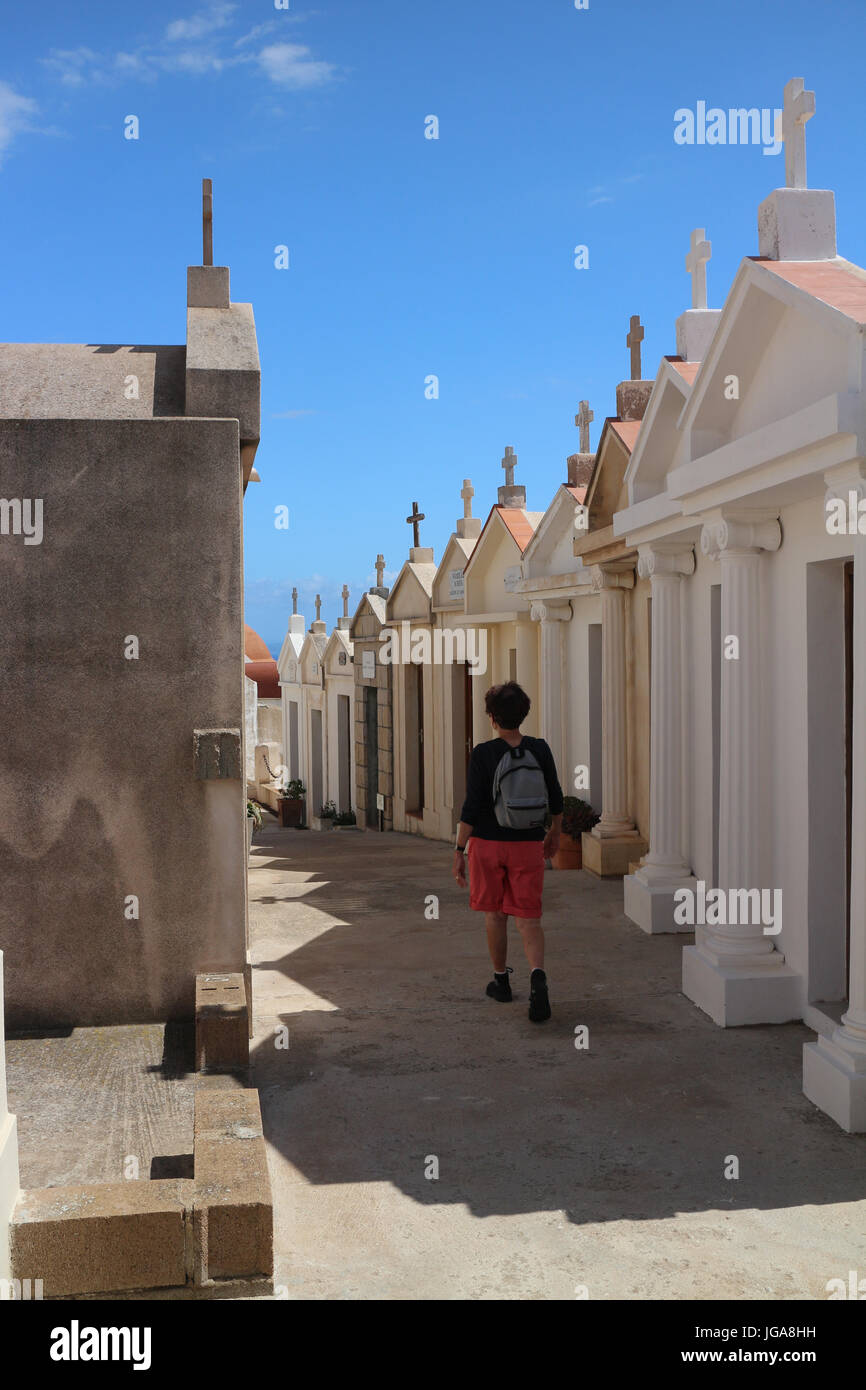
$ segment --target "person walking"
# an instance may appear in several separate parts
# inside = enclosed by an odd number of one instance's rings
[[[510,681],[487,690],[484,707],[491,721],[493,737],[473,748],[467,773],[467,790],[457,829],[453,869],[455,880],[465,888],[467,847],[471,909],[485,914],[487,939],[494,975],[485,993],[498,1002],[512,1002],[507,959],[507,920],[512,915],[520,931],[530,971],[529,1020],[540,1023],[551,1017],[547,977],[544,968],[544,935],[541,923],[545,859],[555,855],[560,839],[563,798],[552,753],[546,741],[521,734],[520,727],[529,713],[531,700],[517,682]],[[544,829],[548,812],[553,819],[549,829]]]

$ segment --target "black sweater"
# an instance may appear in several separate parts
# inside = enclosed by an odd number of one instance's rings
[[[473,827],[472,834],[478,838],[492,840],[543,840],[546,832],[542,829],[516,829],[500,826],[496,818],[493,803],[493,780],[497,766],[511,745],[499,737],[473,747],[467,774],[466,796],[460,815],[460,821]],[[524,736],[521,742],[535,757],[545,775],[550,813],[555,816],[563,811],[563,797],[551,751],[545,740]]]

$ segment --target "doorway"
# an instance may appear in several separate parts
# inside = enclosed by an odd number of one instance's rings
[[[351,776],[350,711],[350,696],[337,694],[338,769],[338,810],[344,812],[352,809]]]
[[[365,686],[364,691],[366,761],[366,810],[365,821],[368,828],[377,828],[379,821],[377,806],[377,798],[379,782],[378,737],[378,694],[376,686]]]

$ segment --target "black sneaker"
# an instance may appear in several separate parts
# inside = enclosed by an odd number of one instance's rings
[[[488,996],[500,1002],[511,1002],[513,997],[508,977],[513,971],[511,967],[506,967],[506,971],[501,974],[494,973],[494,979],[487,985],[486,992]]]
[[[531,972],[530,983],[530,999],[528,1016],[531,1021],[540,1022],[548,1020],[551,1016],[546,975],[543,969],[537,968]]]

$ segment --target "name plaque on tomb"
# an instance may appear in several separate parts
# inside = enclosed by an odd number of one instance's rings
[[[375,679],[375,652],[371,649],[365,648],[362,653],[362,677],[365,679]]]
[[[462,570],[453,570],[449,572],[449,599],[459,599],[464,597],[465,591],[465,578]]]

